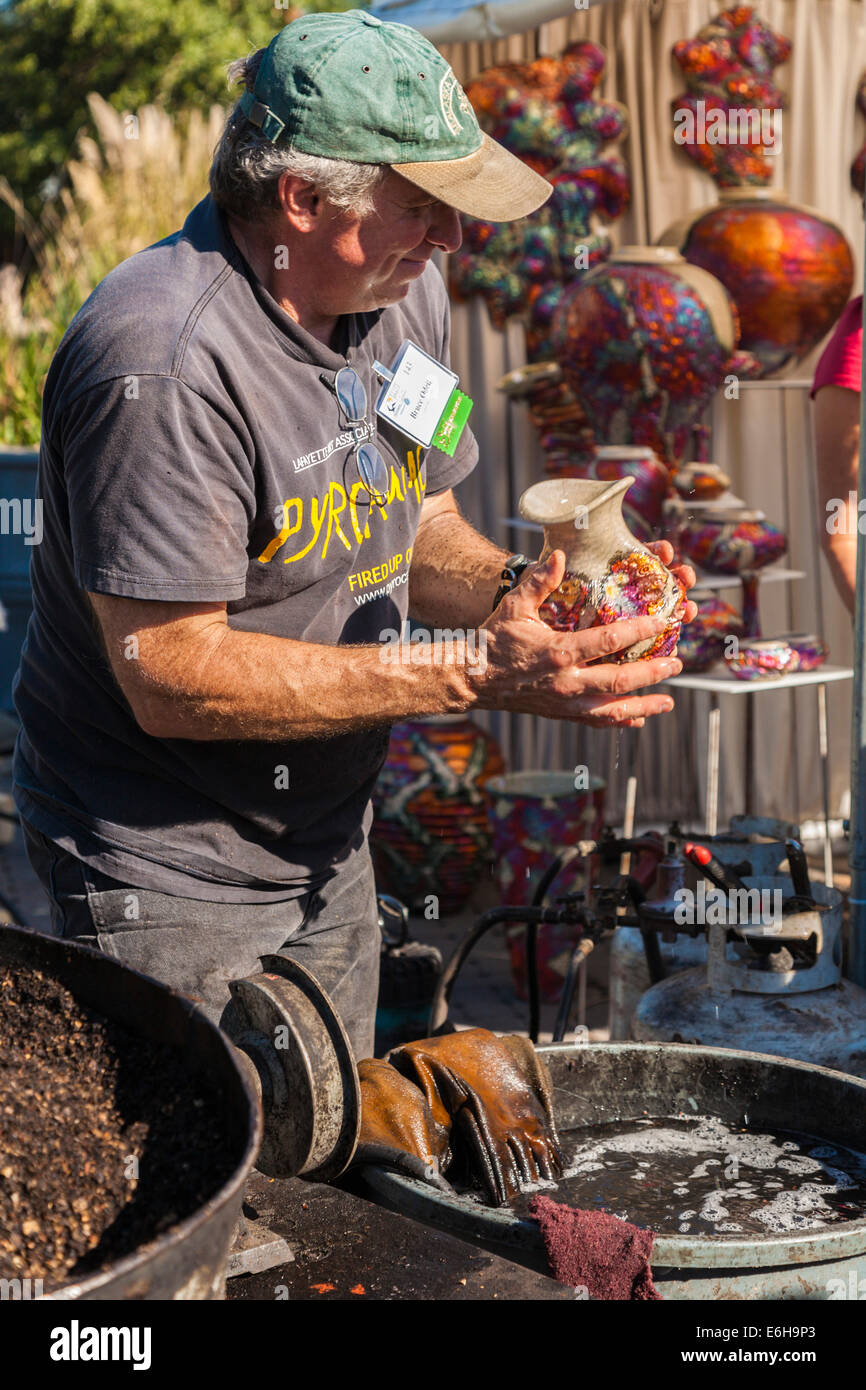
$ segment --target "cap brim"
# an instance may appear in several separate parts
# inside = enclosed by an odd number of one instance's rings
[[[450,206],[474,218],[497,222],[508,222],[528,216],[546,202],[554,189],[549,182],[485,133],[480,148],[470,155],[452,160],[398,164],[390,166],[405,178]]]

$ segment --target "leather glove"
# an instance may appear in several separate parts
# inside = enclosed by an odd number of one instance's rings
[[[387,1055],[394,1067],[423,1090],[435,1123],[451,1129],[451,1147],[455,1157],[461,1156],[495,1205],[502,1205],[517,1193],[521,1184],[559,1177],[562,1170],[562,1156],[553,1118],[550,1077],[529,1039],[514,1034],[502,1038],[484,1029],[473,1029],[402,1045]]]
[[[442,1175],[451,1160],[448,1129],[435,1121],[422,1091],[383,1060],[367,1059],[357,1064],[361,1094],[361,1129],[352,1165],[375,1164],[396,1168],[452,1194],[452,1188]]]

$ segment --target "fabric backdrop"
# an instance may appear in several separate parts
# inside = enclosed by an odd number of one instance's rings
[[[612,230],[620,244],[653,241],[677,218],[715,202],[715,185],[678,151],[672,140],[670,101],[685,85],[670,52],[675,40],[691,36],[722,7],[707,0],[613,0],[527,33],[490,43],[443,45],[442,50],[464,83],[490,64],[557,54],[575,38],[589,38],[604,46],[609,61],[599,94],[627,105],[631,128],[622,148],[632,174],[632,207]],[[790,514],[789,564],[808,573],[804,580],[763,586],[762,613],[764,633],[820,630],[830,644],[832,664],[851,664],[851,625],[817,549],[818,525],[814,500],[812,423],[807,394],[816,353],[787,375],[804,383],[803,389],[746,388],[737,402],[720,400],[712,410],[713,456],[730,474],[735,491],[779,524]],[[792,56],[775,74],[790,103],[784,117],[780,184],[792,199],[818,209],[841,225],[853,246],[857,267],[854,294],[862,287],[863,219],[848,178],[849,164],[864,138],[864,123],[854,107],[857,84],[866,67],[866,5],[859,0],[762,0],[759,17],[794,40]],[[637,822],[662,822],[677,815],[693,827],[703,823],[708,696],[681,691],[675,712],[637,731],[609,733],[523,716],[489,716],[513,769],[586,767],[609,780],[608,818],[621,816],[625,778],[634,765],[638,776]],[[512,319],[504,335],[492,329],[482,299],[454,307],[452,360],[475,404],[472,421],[481,446],[481,464],[460,490],[460,503],[475,524],[507,548],[537,554],[540,538],[506,526],[522,489],[544,476],[542,458],[523,406],[509,403],[493,386],[503,374],[524,361],[522,325]],[[810,821],[821,812],[815,691],[755,695],[754,812]],[[720,825],[745,807],[743,697],[723,697]],[[850,683],[828,687],[832,763],[831,814],[848,814]]]

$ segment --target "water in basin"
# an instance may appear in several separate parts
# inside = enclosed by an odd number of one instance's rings
[[[744,1128],[715,1117],[675,1117],[608,1122],[561,1135],[567,1163],[562,1180],[524,1190],[511,1206],[516,1215],[527,1215],[533,1194],[541,1188],[556,1200],[586,1209],[603,1209],[633,1223],[669,1235],[782,1235],[820,1229],[866,1216],[866,1154],[795,1131]]]

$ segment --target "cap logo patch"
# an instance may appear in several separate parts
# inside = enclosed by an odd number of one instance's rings
[[[460,116],[455,112],[454,105],[456,95],[458,108],[463,114],[472,117],[472,108],[467,97],[458,83],[453,71],[449,68],[441,79],[439,91],[440,103],[444,119],[453,136],[459,137],[462,132],[462,122]]]

